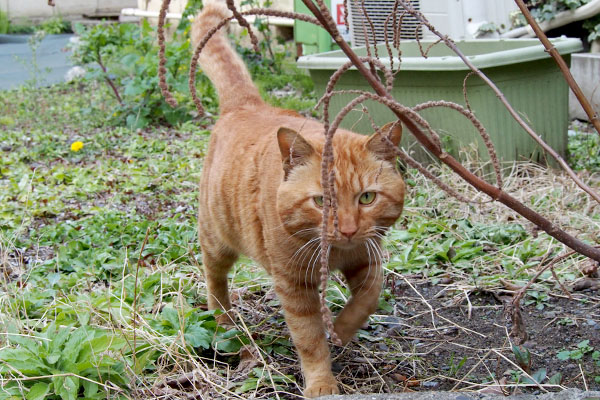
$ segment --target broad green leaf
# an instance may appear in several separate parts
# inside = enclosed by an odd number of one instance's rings
[[[55,393],[63,400],[76,400],[79,386],[79,378],[74,377],[70,376],[56,376],[52,378]]]
[[[193,347],[201,347],[205,349],[211,348],[210,347],[213,336],[213,333],[202,327],[197,324],[193,324],[187,328],[184,334],[184,338],[186,342]]]
[[[88,381],[86,380],[82,380],[82,385],[84,389],[84,396],[87,397],[91,397],[95,396],[98,392],[99,387],[97,383]]]
[[[230,353],[234,353],[238,352],[243,345],[248,343],[248,339],[238,330],[232,329],[222,334],[218,335],[215,341],[214,345],[217,350]]]
[[[557,373],[551,377],[550,377],[548,382],[551,384],[556,385],[560,385],[562,380],[562,374],[559,372]]]
[[[85,342],[87,342],[93,338],[95,333],[94,331],[90,330],[86,327],[81,327],[76,330],[72,332],[69,338],[65,343],[63,352],[62,361],[65,363],[75,363],[77,360]]]
[[[156,350],[147,350],[142,354],[138,357],[136,357],[136,363],[133,368],[134,371],[136,375],[140,375],[145,368],[149,366],[151,358],[156,354]]]
[[[531,357],[530,353],[528,349],[520,346],[513,345],[512,350],[518,365],[527,372],[529,372],[531,365]]]
[[[49,367],[40,361],[38,357],[32,354],[26,349],[19,348],[17,349],[6,349],[0,350],[0,363],[0,372],[7,372],[15,369],[27,376],[44,375],[50,372]]]
[[[92,339],[81,345],[81,350],[77,359],[78,362],[82,362],[99,357],[103,353],[109,350],[113,350],[116,351],[121,349],[126,344],[126,340],[123,338],[103,333],[100,336]]]
[[[26,396],[26,400],[43,400],[46,396],[50,390],[50,386],[48,383],[40,382],[33,385]]]
[[[51,354],[46,357],[46,361],[50,364],[54,364],[60,359],[61,355],[61,353],[54,353],[52,354]]]
[[[161,313],[161,316],[170,323],[172,327],[178,330],[180,326],[180,322],[178,312],[174,308],[170,307],[164,307]]]
[[[523,377],[523,382],[529,384],[539,384],[543,382],[543,381],[546,377],[547,372],[545,368],[540,368],[530,376],[533,378],[533,381],[527,377]]]

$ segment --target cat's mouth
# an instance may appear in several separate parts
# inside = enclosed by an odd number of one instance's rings
[[[349,238],[343,237],[338,237],[340,236],[334,237],[333,236],[328,239],[333,247],[341,249],[348,250],[352,249],[364,243],[364,240],[354,237]]]

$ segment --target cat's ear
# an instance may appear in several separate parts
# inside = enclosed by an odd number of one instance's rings
[[[277,138],[282,158],[284,173],[284,178],[286,180],[291,170],[296,166],[304,164],[315,151],[311,145],[299,134],[295,131],[281,126],[277,133]]]
[[[396,155],[394,151],[385,140],[386,136],[396,148],[399,144],[402,136],[402,128],[400,122],[396,121],[387,124],[369,138],[366,144],[367,149],[375,154],[377,158],[394,163]]]

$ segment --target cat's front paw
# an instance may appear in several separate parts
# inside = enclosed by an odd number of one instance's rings
[[[334,377],[326,379],[322,379],[315,380],[309,383],[304,391],[304,396],[309,398],[313,398],[326,395],[339,394],[338,385]]]

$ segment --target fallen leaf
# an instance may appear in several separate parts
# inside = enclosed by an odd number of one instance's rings
[[[260,359],[258,351],[256,348],[249,345],[244,345],[240,350],[240,362],[236,368],[233,373],[234,377],[244,377],[255,367],[260,364]]]
[[[595,290],[600,289],[600,279],[586,278],[579,281],[574,285],[573,286],[573,290],[576,291],[582,291],[588,289]]]
[[[508,281],[504,279],[500,279],[500,281],[507,290],[514,291],[518,291],[523,288],[522,287],[512,283],[513,282]]]
[[[497,395],[508,396],[509,392],[506,387],[507,381],[506,377],[503,377],[500,381],[496,381],[496,384],[489,386],[486,387],[477,391],[480,393],[490,394]]]
[[[599,272],[599,267],[600,263],[590,260],[584,265],[584,266],[581,270],[581,272],[585,275],[590,278],[598,278],[600,277]]]

